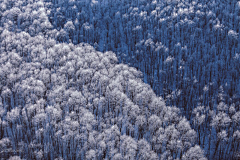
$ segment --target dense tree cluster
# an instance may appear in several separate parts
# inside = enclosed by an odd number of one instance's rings
[[[180,158],[186,156],[196,148],[199,152],[198,156],[203,157],[202,151],[199,147],[195,146],[196,134],[186,119],[180,116],[180,110],[175,107],[167,107],[162,98],[156,96],[149,85],[142,83],[140,71],[123,64],[116,64],[117,58],[113,52],[98,53],[93,47],[86,44],[75,45],[66,43],[58,44],[55,40],[45,38],[41,35],[31,37],[27,32],[14,33],[5,29],[1,34],[2,50],[0,57],[1,67],[1,116],[0,131],[1,156],[6,157],[14,153],[23,158],[32,159],[52,159],[56,158],[71,159],[130,159],[136,158],[145,159],[171,158]],[[17,51],[19,46],[26,42],[25,49]],[[12,40],[8,42],[4,41],[5,35]]]
[[[21,159],[186,159],[220,159],[236,159],[240,149],[240,91],[239,30],[240,2],[235,0],[103,0],[0,0],[0,124],[0,158]]]
[[[54,30],[46,15],[50,14],[43,1],[19,0],[17,1],[1,1],[0,69],[0,158],[13,160],[28,159],[120,159],[186,159],[193,157],[204,160],[205,158],[203,150],[196,144],[197,134],[191,127],[189,121],[181,115],[180,109],[167,106],[162,98],[157,96],[148,84],[142,82],[142,73],[127,65],[118,62],[116,55],[110,51],[104,53],[97,51],[91,45],[84,43],[74,45],[69,39],[75,30],[72,22],[68,22],[64,25],[64,29]],[[85,28],[91,27],[86,23]]]
[[[239,79],[240,75],[239,50],[239,29],[240,3],[236,0],[131,0],[119,0],[115,1],[111,0],[86,1],[78,0],[73,1],[67,0],[59,1],[47,0],[45,6],[50,12],[49,19],[54,28],[61,32],[56,38],[58,42],[71,42],[75,44],[82,42],[86,42],[92,44],[98,51],[106,51],[110,50],[115,52],[120,62],[124,62],[141,70],[143,74],[143,81],[149,83],[157,95],[161,95],[165,100],[167,105],[177,106],[190,122],[191,126],[195,128],[195,118],[196,114],[192,111],[199,106],[204,106],[205,110],[213,112],[217,115],[218,111],[216,106],[221,105],[222,102],[220,92],[225,95],[224,102],[227,106],[235,106],[236,113],[238,114],[240,105]],[[213,143],[208,146],[202,141],[198,141],[199,145],[204,148],[209,158],[220,159],[226,158],[223,153],[218,154],[223,146],[219,147],[217,140],[217,135],[214,135],[215,139],[209,138]],[[234,133],[227,132],[230,138],[228,142],[227,149],[223,149],[227,156],[234,158],[235,153],[239,148],[233,149],[232,137]],[[211,119],[207,115],[205,120],[201,123],[208,129],[201,133],[202,138],[212,132]],[[229,125],[235,132],[240,129],[230,121]],[[234,116],[227,113],[228,117]]]
[[[228,98],[239,97],[239,60],[238,56],[239,50],[238,36],[239,28],[239,16],[240,3],[235,0],[231,1],[179,0],[153,0],[149,1],[145,0],[137,0],[131,1],[127,0],[117,1],[108,0],[102,1],[66,1],[52,1],[52,3],[46,3],[46,7],[51,11],[49,18],[54,27],[59,29],[66,38],[60,38],[59,41],[67,41],[70,39],[75,44],[82,42],[86,42],[94,45],[97,50],[102,51],[110,50],[116,52],[121,62],[128,63],[142,71],[144,75],[144,81],[149,83],[155,92],[168,100],[167,103],[171,105],[176,105],[184,109],[189,118],[191,115],[190,109],[197,107],[198,101],[204,105],[213,105],[212,98],[216,99],[220,86],[223,86]],[[203,87],[209,87],[209,91],[205,97]],[[196,90],[194,93],[190,90]]]

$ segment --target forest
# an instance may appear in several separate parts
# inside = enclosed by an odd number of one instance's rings
[[[0,159],[19,160],[31,159],[42,160],[134,160],[236,160],[240,159],[240,8],[240,1],[234,0],[0,0]]]

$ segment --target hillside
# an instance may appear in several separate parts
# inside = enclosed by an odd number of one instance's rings
[[[0,158],[7,159],[118,159],[212,159],[220,160],[225,159],[237,159],[240,153],[240,83],[239,38],[240,2],[233,0],[131,0],[94,0],[90,1],[80,0],[0,0],[0,142]]]
[[[7,2],[2,18],[3,25],[1,34],[0,75],[0,103],[0,158],[5,159],[118,159],[156,159],[179,158],[188,159],[192,156],[204,159],[204,154],[200,147],[195,144],[197,135],[185,118],[181,116],[180,110],[175,107],[167,107],[162,97],[157,97],[149,85],[143,83],[140,72],[133,68],[121,63],[117,63],[118,59],[113,52],[98,52],[92,46],[83,43],[76,45],[69,43],[59,43],[52,38],[55,32],[48,20],[46,10],[42,2],[18,1],[11,3]],[[4,7],[4,2],[0,5]]]

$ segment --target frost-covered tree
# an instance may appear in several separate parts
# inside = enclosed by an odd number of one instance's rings
[[[0,158],[45,159],[125,159],[129,158],[148,159],[189,159],[193,158],[204,159],[204,154],[210,159],[235,159],[234,155],[239,149],[239,41],[239,4],[236,0],[230,1],[207,1],[203,0],[179,1],[116,0],[93,1],[55,0],[9,0],[0,2],[0,126],[0,139],[7,140],[4,151],[0,153]],[[108,137],[109,132],[114,132],[112,139]],[[137,68],[132,68],[122,62],[130,65]],[[113,141],[114,136],[118,141]],[[179,116],[183,114],[186,118]]]

